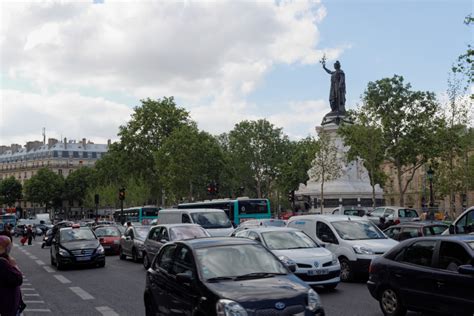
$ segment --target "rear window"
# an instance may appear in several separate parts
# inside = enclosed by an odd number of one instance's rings
[[[418,213],[413,209],[399,209],[398,212],[399,217],[409,218],[413,218],[418,217]]]

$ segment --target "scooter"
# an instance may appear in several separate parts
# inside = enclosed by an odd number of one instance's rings
[[[45,234],[43,238],[43,242],[41,246],[41,248],[44,248],[46,246],[51,246],[52,244],[53,234],[53,230],[51,229],[49,229]]]

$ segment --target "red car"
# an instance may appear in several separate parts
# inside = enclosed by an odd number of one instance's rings
[[[96,228],[95,228],[94,232],[99,240],[100,244],[102,245],[104,249],[106,254],[117,254],[119,253],[121,233],[117,227],[113,226],[101,226]]]

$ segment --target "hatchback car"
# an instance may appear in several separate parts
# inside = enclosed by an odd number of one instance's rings
[[[389,237],[393,239],[398,241],[402,241],[406,239],[417,237],[427,236],[440,235],[447,229],[448,229],[448,225],[441,222],[412,222],[402,223],[388,228],[383,231]]]
[[[288,223],[288,227],[296,228],[301,230],[319,243],[324,244],[327,249],[334,253],[338,257],[341,267],[341,272],[340,277],[342,281],[350,281],[359,275],[367,276],[370,263],[372,259],[385,253],[399,243],[389,238],[372,222],[357,216],[331,215],[303,215],[292,217]]]
[[[283,262],[287,265],[296,265],[296,269],[294,273],[301,279],[310,285],[320,285],[330,289],[334,289],[340,281],[340,265],[337,257],[328,250],[320,246],[304,233],[296,229],[290,228],[253,228],[237,233],[236,237],[245,237],[260,242]]]
[[[380,218],[382,217],[386,219],[390,219],[390,220],[394,225],[398,224],[402,222],[408,222],[416,220],[419,220],[419,215],[415,209],[407,208],[396,206],[385,206],[381,207],[377,207],[371,212],[367,213],[367,218],[376,224],[380,223]]]
[[[115,255],[119,253],[120,245],[121,234],[119,229],[115,226],[99,226],[94,229],[94,232],[99,239],[99,241],[104,248],[106,254],[115,254]]]
[[[464,315],[472,316],[474,312],[474,236],[465,235],[457,236],[443,236],[415,238],[404,241],[383,256],[373,260],[370,266],[370,276],[367,284],[371,294],[379,303],[384,315],[396,316],[405,315],[407,310],[422,311],[430,314],[441,313],[459,316]]]
[[[169,243],[163,246],[147,272],[144,300],[147,315],[176,315],[177,310],[183,315],[205,316],[252,315],[298,315],[305,316],[324,315],[324,311],[318,294],[296,276],[270,252],[259,243],[243,238],[216,237],[174,242]]]
[[[54,236],[50,252],[51,265],[55,265],[59,271],[60,270],[69,265],[77,265],[94,264],[104,268],[105,264],[104,248],[100,244],[97,238],[90,228],[73,225],[72,227],[62,228],[58,230]]]
[[[196,224],[164,224],[152,227],[144,243],[143,258],[143,264],[146,270],[149,268],[155,256],[164,244],[170,241],[182,240],[198,238],[209,237],[211,236],[207,230]]]
[[[144,246],[144,242],[151,228],[150,226],[130,226],[121,237],[120,241],[119,256],[121,260],[125,260],[127,256],[131,256],[134,262],[139,262],[143,257]]]
[[[251,228],[266,227],[283,227],[287,226],[285,220],[277,219],[262,219],[258,220],[256,219],[254,220],[248,220],[241,223],[234,231],[231,235],[231,236],[235,236],[238,232]]]

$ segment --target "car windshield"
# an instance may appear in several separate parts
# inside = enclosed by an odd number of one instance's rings
[[[272,227],[285,227],[286,225],[284,221],[282,220],[267,220],[262,222],[263,226]]]
[[[232,227],[232,226],[227,216],[224,212],[199,212],[197,213],[191,213],[192,218],[195,223],[200,225],[204,228],[208,229],[209,228],[228,228]]]
[[[399,217],[414,218],[418,217],[418,213],[413,209],[398,209],[398,211]]]
[[[137,232],[139,240],[140,239],[146,239],[147,236],[149,231],[150,231],[151,227],[145,226],[143,227],[135,227],[136,232]]]
[[[352,240],[375,239],[386,239],[385,235],[373,224],[371,222],[361,221],[348,220],[346,221],[341,221],[331,222],[340,237],[346,240]]]
[[[171,240],[180,240],[197,238],[208,237],[210,236],[208,232],[204,229],[202,227],[196,226],[179,226],[181,227],[176,227],[170,228],[170,236]]]
[[[95,233],[97,237],[120,237],[121,234],[120,233],[118,229],[114,227],[100,227],[95,230]]]
[[[229,245],[205,248],[196,250],[198,265],[201,274],[205,280],[220,278],[233,278],[246,275],[255,274],[287,274],[287,271],[281,262],[278,260],[261,245],[248,244],[242,245]]]
[[[318,247],[316,243],[304,233],[299,231],[273,231],[269,232],[264,232],[261,234],[267,246],[271,250],[296,249],[307,248],[314,248]]]
[[[96,238],[93,233],[90,229],[82,229],[72,228],[74,229],[70,229],[62,230],[60,233],[60,238],[61,242],[68,242],[84,240],[92,240],[96,239]]]

